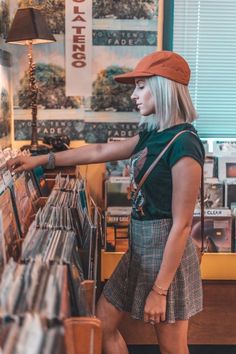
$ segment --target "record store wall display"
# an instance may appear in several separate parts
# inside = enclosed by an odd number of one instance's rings
[[[205,209],[204,226],[204,248],[205,252],[213,253],[224,252],[229,252],[233,251],[233,244],[232,240],[233,236],[232,231],[232,217],[231,210],[226,208],[221,208],[217,209]],[[191,234],[193,241],[197,244],[200,249],[201,246],[201,228],[200,211],[195,209],[192,225]]]
[[[18,7],[33,6],[42,9],[52,32],[56,39],[54,43],[33,46],[33,53],[36,64],[36,79],[39,90],[38,97],[38,133],[40,138],[46,135],[67,134],[71,140],[84,140],[88,142],[105,142],[112,133],[117,137],[125,137],[132,136],[136,132],[139,116],[134,107],[130,98],[132,87],[128,85],[120,85],[114,81],[113,76],[133,69],[139,59],[157,49],[158,39],[158,17],[161,0],[133,0],[128,2],[124,0],[117,1],[107,0],[80,1],[64,0],[53,1],[27,0],[5,0],[9,20],[4,28],[5,33]],[[28,67],[26,46],[7,44],[2,40],[2,45],[13,54],[13,65],[12,70],[14,98],[14,132],[16,141],[30,140],[31,113],[27,74]],[[90,129],[91,124],[96,125],[96,129]]]
[[[225,181],[225,206],[231,209],[234,214],[235,214],[236,208],[236,180],[233,182],[231,182]]]
[[[206,178],[204,181],[204,207],[207,208],[221,208],[225,206],[224,203],[224,186],[223,182],[221,182],[216,178]],[[196,209],[200,209],[201,198],[200,191],[199,192],[195,207]]]

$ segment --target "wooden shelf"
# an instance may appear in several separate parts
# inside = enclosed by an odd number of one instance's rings
[[[124,254],[124,252],[105,252],[103,249],[101,252],[101,281],[104,281],[110,278],[110,277],[120,260]]]
[[[68,354],[87,354],[91,353],[96,354],[101,354],[102,346],[102,336],[101,323],[98,319],[90,317],[79,317],[75,318],[69,318],[64,321],[65,335],[65,339],[66,349]]]
[[[236,253],[205,253],[202,258],[201,269],[201,276],[203,280],[236,280]],[[123,256],[124,252],[107,252],[103,250],[101,252],[101,280],[104,281],[108,279],[111,275],[122,256]]]
[[[202,258],[201,267],[201,275],[202,279],[209,280],[236,280],[236,253],[205,253]]]

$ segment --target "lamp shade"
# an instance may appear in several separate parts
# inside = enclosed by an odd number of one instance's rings
[[[47,24],[41,11],[35,8],[31,7],[21,8],[17,10],[7,37],[6,42],[16,44],[26,45],[30,42],[33,44],[39,44],[56,41],[53,35],[51,34]]]

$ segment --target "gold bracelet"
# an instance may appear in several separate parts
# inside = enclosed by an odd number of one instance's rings
[[[165,294],[166,295],[168,291],[168,289],[164,289],[156,284],[154,283],[153,287],[158,289],[159,291],[160,292]]]
[[[162,292],[161,292],[154,288],[152,288],[152,291],[161,296],[165,296],[166,298],[167,294]]]

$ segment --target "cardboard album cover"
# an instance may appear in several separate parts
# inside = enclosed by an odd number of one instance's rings
[[[0,209],[2,212],[2,216],[3,232],[5,252],[6,256],[6,257],[7,262],[11,256],[15,260],[17,260],[19,256],[19,242],[20,238],[17,226],[14,210],[12,202],[10,189],[7,188],[4,193],[0,196]]]
[[[232,252],[232,218],[230,209],[225,209],[205,209],[204,228],[204,246],[205,252]],[[201,224],[200,215],[198,215],[198,212],[195,212],[192,223],[191,235],[195,243],[201,248]]]
[[[31,198],[27,189],[26,179],[24,174],[21,174],[14,182],[14,193],[15,203],[19,220],[20,227],[21,233],[23,237],[25,236],[31,223],[31,217],[32,217],[34,213],[33,204]]]

